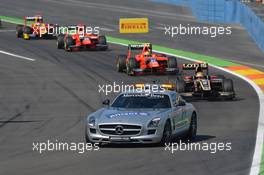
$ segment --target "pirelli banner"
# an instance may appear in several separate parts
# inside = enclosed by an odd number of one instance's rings
[[[119,23],[119,29],[120,33],[148,33],[149,29],[148,18],[120,18]]]

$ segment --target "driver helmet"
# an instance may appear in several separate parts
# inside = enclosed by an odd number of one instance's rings
[[[38,25],[40,25],[42,23],[42,19],[38,18],[37,18],[35,23]]]
[[[40,22],[36,22],[35,24],[36,26],[40,26],[41,23]]]
[[[196,75],[197,78],[203,78],[204,77],[204,73],[202,72],[197,72]]]
[[[148,50],[144,52],[144,56],[150,56],[151,54],[152,53]]]

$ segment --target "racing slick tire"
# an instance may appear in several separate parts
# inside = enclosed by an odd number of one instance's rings
[[[225,92],[230,93],[230,95],[227,95],[229,96],[224,99],[228,100],[232,100],[236,97],[235,96],[234,90],[233,83],[232,79],[223,79],[222,89],[224,93]]]
[[[74,45],[74,39],[73,41],[72,37],[68,36],[65,41],[64,44],[64,49],[67,51],[71,51],[73,50],[69,47],[72,46]]]
[[[28,26],[25,27],[23,32],[26,34],[31,34],[31,28]]]
[[[185,85],[186,87],[185,82],[186,81],[180,80],[176,80],[175,87],[176,92],[180,93],[184,93],[185,91]]]
[[[167,62],[168,68],[178,68],[177,62],[177,58],[175,57],[168,57],[168,64]]]
[[[29,35],[31,34],[31,28],[29,26],[25,26],[23,30],[23,37],[25,40],[29,40],[30,39]],[[25,37],[26,36],[28,37]]]
[[[134,75],[134,69],[138,68],[138,63],[134,57],[132,57],[128,59],[128,62],[126,67],[126,71],[128,75]]]
[[[226,92],[233,92],[234,90],[233,86],[233,82],[232,79],[223,79],[223,85],[222,83],[223,89],[223,91]]]
[[[105,46],[101,46],[99,49],[99,50],[104,51],[108,49],[106,37],[104,36],[99,36],[98,40],[98,44],[103,45]]]
[[[169,144],[171,142],[172,138],[172,133],[171,124],[169,120],[167,120],[164,126],[163,134],[161,140],[159,144],[162,146],[166,145],[164,144]]]
[[[193,112],[191,119],[190,125],[188,130],[187,132],[186,139],[190,140],[194,140],[197,134],[197,117],[196,113]]]
[[[22,38],[23,36],[23,26],[21,25],[17,25],[16,28],[16,37],[18,38]]]
[[[64,49],[64,35],[60,35],[62,34],[58,35],[57,40],[57,49]]]
[[[123,72],[126,68],[126,62],[127,56],[125,55],[118,55],[117,60],[117,71],[119,72]]]

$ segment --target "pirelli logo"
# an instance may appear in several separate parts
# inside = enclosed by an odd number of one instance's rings
[[[148,22],[148,18],[120,18],[119,23],[119,29],[120,33],[148,33],[149,29]]]

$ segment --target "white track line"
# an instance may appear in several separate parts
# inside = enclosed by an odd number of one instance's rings
[[[163,30],[165,31],[165,25],[164,27],[160,26],[156,27],[154,27],[154,29]]]
[[[243,76],[229,70],[222,67],[217,66],[209,64],[211,66],[221,70],[238,77],[244,80],[252,86],[257,93],[259,100],[259,118],[257,132],[256,138],[254,155],[253,160],[251,166],[250,175],[259,175],[261,163],[262,155],[262,150],[264,138],[264,95],[260,87],[251,80]],[[193,61],[197,61],[197,60],[186,57],[181,56],[177,55],[171,54],[164,52],[164,54],[173,55],[171,56],[176,56],[183,59]]]
[[[19,58],[30,61],[35,61],[37,60],[28,57],[22,56],[8,52],[1,50],[0,49],[0,53],[4,54],[18,58]]]
[[[238,63],[247,65],[252,66],[263,68],[264,68],[264,65],[261,65],[247,62],[242,61],[232,60],[229,59],[229,61],[235,62]]]
[[[116,30],[104,27],[100,27],[99,29],[103,31],[107,31],[112,32]]]
[[[260,109],[259,114],[259,118],[257,131],[255,147],[254,155],[253,160],[251,166],[250,175],[259,175],[261,163],[262,155],[263,144],[264,138],[264,94],[258,85],[256,84],[251,80],[243,76],[229,70],[222,67],[217,66],[210,64],[210,66],[211,66],[238,77],[242,79],[251,85],[257,93],[259,100],[259,107]],[[197,60],[190,58],[173,54],[168,53],[164,52],[156,51],[158,50],[153,50],[153,51],[169,55],[178,57],[179,58],[191,61],[197,61]],[[126,46],[128,45],[126,44],[122,44],[115,42],[108,42],[111,43]]]
[[[264,95],[260,87],[251,80],[243,76],[229,70],[222,67],[217,66],[209,64],[211,66],[221,70],[238,77],[244,80],[252,86],[257,93],[259,100],[259,117],[257,133],[256,138],[255,148],[253,160],[251,166],[250,175],[259,175],[260,168],[261,164],[262,155],[262,151],[264,136]],[[174,56],[176,56],[183,59],[193,61],[197,61],[197,60],[186,57],[181,56],[167,53],[165,52],[159,52],[162,53]]]

